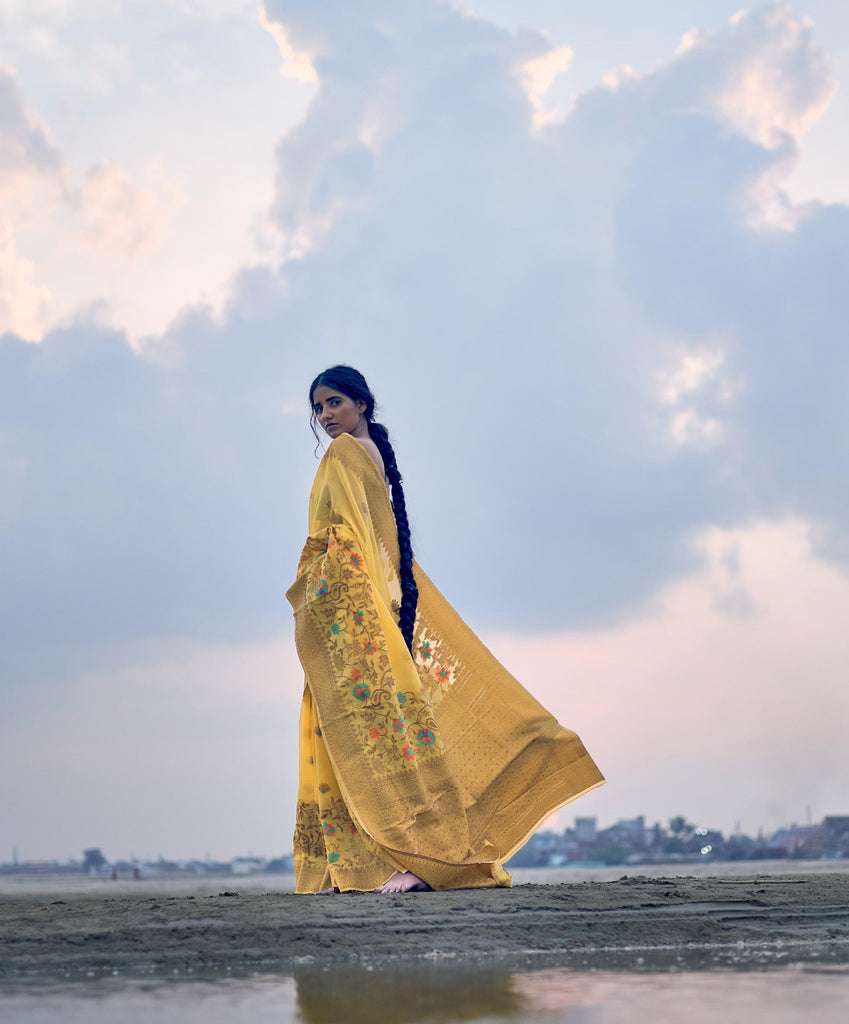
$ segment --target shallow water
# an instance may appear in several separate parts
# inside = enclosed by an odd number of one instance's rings
[[[748,1024],[760,1018],[775,1024],[794,1024],[812,1018],[819,1024],[844,1024],[849,1017],[849,971],[785,968],[779,971],[738,973],[725,971],[636,974],[603,971],[577,972],[562,968],[520,971],[485,968],[459,970],[411,965],[391,970],[329,969],[295,975],[165,982],[112,979],[82,985],[23,988],[0,995],[0,1021],[4,1024],[267,1024],[501,1024],[505,1022],[566,1022],[570,1024],[715,1024]]]

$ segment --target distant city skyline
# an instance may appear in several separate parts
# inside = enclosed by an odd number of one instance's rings
[[[546,846],[552,836],[565,838],[571,835],[581,842],[590,843],[605,834],[628,834],[632,839],[641,833],[668,836],[706,837],[719,836],[720,840],[745,841],[753,847],[760,843],[775,856],[774,841],[778,838],[783,844],[793,840],[793,847],[786,848],[785,855],[793,855],[802,838],[824,828],[840,829],[839,837],[844,856],[849,857],[849,814],[826,816],[819,822],[809,820],[804,825],[792,822],[769,834],[757,833],[750,836],[736,828],[725,834],[719,829],[693,822],[684,815],[675,815],[664,821],[649,822],[643,814],[624,818],[600,826],[594,816],[576,815],[570,824],[561,825],[552,817],[531,837],[522,849],[529,853]],[[292,850],[257,853],[253,851],[245,851],[228,858],[213,858],[207,853],[202,856],[175,857],[160,853],[156,856],[138,856],[131,851],[126,855],[111,855],[105,847],[90,847],[82,851],[83,857],[27,859],[20,856],[17,848],[13,847],[12,859],[4,862],[0,856],[0,870],[7,871],[11,868],[44,865],[66,866],[83,864],[92,854],[105,868],[117,865],[212,865],[215,869],[230,863],[256,861],[259,870],[282,861],[292,862]],[[514,855],[516,866],[524,866],[529,857],[523,857],[521,849]]]
[[[787,859],[806,860],[849,858],[849,815],[825,817],[822,822],[787,827],[769,836],[723,835],[720,831],[695,825],[683,816],[672,817],[665,827],[660,823],[647,824],[643,816],[619,820],[601,829],[594,817],[578,817],[562,831],[541,829],[507,863],[508,868],[589,866],[691,864]],[[11,862],[0,862],[0,875],[109,874],[115,879],[130,874],[135,878],[174,873],[230,873],[239,876],[265,872],[290,873],[294,871],[292,851],[272,856],[249,854],[222,861],[205,858],[145,858],[108,856],[100,847],[83,850],[83,857],[62,861],[22,861],[15,855]]]

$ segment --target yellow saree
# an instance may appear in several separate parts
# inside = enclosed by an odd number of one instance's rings
[[[505,670],[460,618],[418,566],[414,566],[419,596],[412,658],[397,627],[399,553],[394,517],[386,485],[374,460],[355,438],[345,433],[331,443],[319,467],[310,497],[310,533],[299,563],[297,578],[287,595],[294,609],[296,646],[306,677],[300,728],[299,789],[294,849],[297,892],[314,892],[333,885],[342,890],[373,890],[398,870],[411,870],[436,890],[512,884],[502,865],[551,813],[605,781],[576,734],[564,728]]]

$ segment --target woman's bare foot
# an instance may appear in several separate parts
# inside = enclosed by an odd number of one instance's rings
[[[378,893],[397,893],[412,892],[431,891],[431,887],[419,877],[410,872],[397,872],[383,885],[374,891]]]
[[[328,887],[313,894],[321,895],[338,894],[340,890],[336,887]]]

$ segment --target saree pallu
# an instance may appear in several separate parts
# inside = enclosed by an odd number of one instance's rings
[[[299,788],[294,849],[297,892],[313,892],[332,886],[345,890],[372,890],[397,871],[410,870],[436,890],[512,884],[503,864],[553,812],[605,781],[576,734],[564,728],[507,672],[453,610],[418,565],[413,566],[419,593],[412,657],[396,624],[400,593],[397,531],[386,485],[374,460],[357,440],[346,433],[332,441],[318,469],[310,499],[310,533],[300,559],[297,578],[287,594],[294,610],[296,647],[306,676],[300,726]]]

